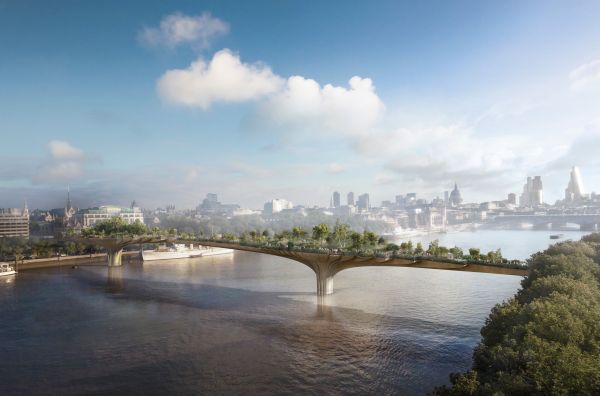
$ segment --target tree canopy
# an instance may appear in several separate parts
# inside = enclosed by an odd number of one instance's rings
[[[600,263],[600,234],[593,234],[583,238],[581,242],[564,242],[552,246],[542,253],[534,254],[529,261],[530,274],[522,281],[522,289],[512,298],[494,307],[481,332],[482,340],[475,350],[472,369],[465,373],[455,373],[450,376],[452,386],[435,388],[434,395],[537,395],[600,394]]]

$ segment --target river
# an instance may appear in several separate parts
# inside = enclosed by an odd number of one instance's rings
[[[480,329],[493,305],[513,295],[518,290],[521,277],[408,268],[358,268],[345,271],[335,276],[334,293],[323,307],[316,304],[314,274],[301,264],[281,258],[238,251],[233,255],[181,260],[125,264],[122,268],[90,267],[45,269],[26,271],[0,281],[0,395],[35,394],[39,395],[174,394],[360,394],[424,394],[438,384],[448,383],[448,373],[468,369]],[[547,235],[524,231],[482,231],[421,237],[422,242],[438,238],[443,245],[476,246],[489,250],[500,247],[508,258],[523,258],[550,243]]]

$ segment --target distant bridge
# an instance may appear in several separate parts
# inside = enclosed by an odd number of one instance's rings
[[[341,271],[352,268],[372,266],[421,268],[484,273],[523,276],[527,275],[527,270],[522,268],[512,268],[493,265],[468,263],[457,260],[448,260],[440,261],[417,258],[396,258],[366,257],[340,254],[307,252],[300,250],[290,250],[267,247],[254,247],[231,242],[224,242],[189,240],[183,240],[171,237],[151,237],[101,238],[89,238],[81,237],[68,239],[72,241],[104,247],[108,252],[108,266],[120,266],[122,251],[125,246],[136,244],[159,243],[169,242],[178,243],[193,243],[205,246],[225,248],[256,253],[268,254],[293,260],[302,263],[315,272],[317,280],[317,295],[322,296],[333,293],[333,277]]]
[[[524,223],[531,224],[536,228],[563,227],[568,223],[580,225],[581,230],[594,231],[598,229],[600,224],[600,214],[550,214],[542,215],[529,214],[525,215],[508,215],[496,216],[493,221],[494,224],[508,224],[515,225]]]

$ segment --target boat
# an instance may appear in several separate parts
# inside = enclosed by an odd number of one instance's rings
[[[564,236],[562,235],[564,234],[552,234],[551,236],[550,234],[550,239],[559,239]]]
[[[0,276],[7,276],[16,274],[14,267],[7,263],[3,263],[1,264],[0,265]]]
[[[155,250],[142,250],[142,257],[143,261],[169,260],[201,257],[233,253],[232,249],[221,248],[217,247],[209,247],[198,245],[196,248],[192,243],[188,246],[184,244],[174,244],[173,246],[168,248],[164,245]]]

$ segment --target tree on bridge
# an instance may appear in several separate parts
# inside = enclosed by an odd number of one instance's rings
[[[113,218],[97,223],[93,227],[82,230],[82,235],[85,237],[111,237],[134,236],[148,235],[152,233],[147,226],[146,226],[138,220],[135,222],[130,224],[126,222],[120,217],[113,217]]]
[[[321,243],[329,236],[330,232],[329,227],[327,224],[323,223],[313,227],[313,239],[318,241]]]

